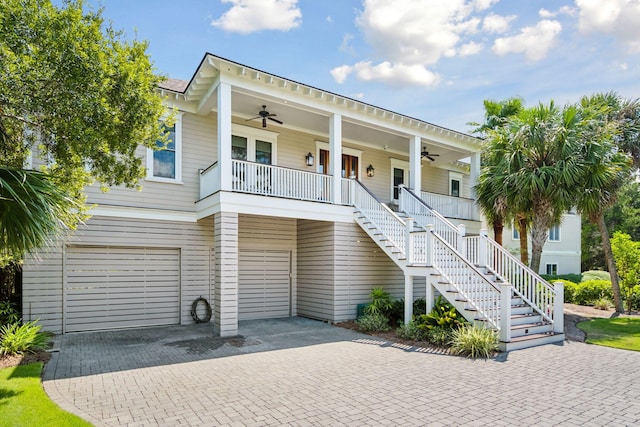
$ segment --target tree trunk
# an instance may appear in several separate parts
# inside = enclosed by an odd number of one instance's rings
[[[602,240],[602,247],[611,278],[612,290],[614,298],[615,311],[619,313],[624,313],[623,301],[622,300],[617,271],[612,251],[609,233],[604,218],[604,214],[601,212],[594,216],[600,232]]]
[[[494,239],[500,246],[502,246],[503,238],[503,222],[501,221],[494,221],[493,223]]]
[[[521,262],[527,265],[529,264],[528,241],[528,222],[525,217],[520,217],[517,221],[517,225],[519,233],[520,254]]]
[[[532,246],[530,268],[536,273],[540,273],[540,268],[541,256],[543,248],[547,238],[547,228],[543,223],[537,224],[534,219],[531,230],[531,238]]]

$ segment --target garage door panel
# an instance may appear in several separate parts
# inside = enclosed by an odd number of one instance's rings
[[[286,317],[290,316],[290,251],[251,250],[240,250],[239,255],[239,279],[238,312],[240,320]]]
[[[95,247],[72,247],[67,250],[66,263],[66,279],[65,296],[66,304],[65,323],[67,332],[171,324],[179,324],[180,280],[180,254],[179,249],[151,248]]]

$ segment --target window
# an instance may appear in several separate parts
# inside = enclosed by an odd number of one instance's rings
[[[546,274],[549,275],[557,275],[558,268],[557,264],[553,263],[547,263],[546,266]]]
[[[548,240],[551,242],[559,242],[560,240],[560,227],[561,226],[557,225],[550,228],[548,234]]]
[[[512,239],[515,240],[520,240],[520,236],[519,231],[516,224],[514,223],[512,223]]]
[[[462,174],[460,173],[449,171],[449,195],[453,197],[461,197],[462,178]]]
[[[270,165],[276,163],[275,154],[275,146],[278,134],[271,132],[246,126],[233,124],[232,147],[232,159],[237,160],[247,161]]]
[[[161,149],[157,150],[147,149],[147,179],[151,180],[177,183],[181,182],[182,138],[182,130],[181,123],[182,113],[178,113],[174,125],[166,128],[168,135],[166,146],[160,140],[155,144]]]
[[[358,178],[358,169],[359,171],[358,163],[359,157],[346,154],[342,154],[342,168],[341,170],[342,178]]]

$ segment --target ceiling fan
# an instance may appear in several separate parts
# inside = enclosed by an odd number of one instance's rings
[[[426,152],[426,147],[423,147],[423,151],[421,153],[421,157],[425,157],[429,160],[431,161],[435,161],[435,159],[434,157],[440,156],[440,154],[436,154],[430,153],[427,151]]]
[[[247,121],[253,120],[257,119],[262,118],[262,126],[263,128],[267,126],[267,119],[268,119],[277,123],[281,125],[284,123],[278,119],[272,118],[277,116],[276,114],[272,114],[267,111],[266,109],[266,105],[262,105],[262,111],[259,111],[257,116],[246,120]]]

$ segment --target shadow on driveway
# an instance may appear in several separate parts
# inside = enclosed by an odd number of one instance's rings
[[[204,324],[180,326],[168,326],[67,334],[56,337],[55,347],[59,349],[45,367],[44,380],[59,379],[98,374],[232,356],[251,353],[308,346],[341,341],[358,341],[372,344],[387,345],[391,344],[351,330],[332,326],[323,322],[297,317],[290,318],[244,321],[239,322],[239,335],[231,337],[219,337],[214,335],[213,324]]]

